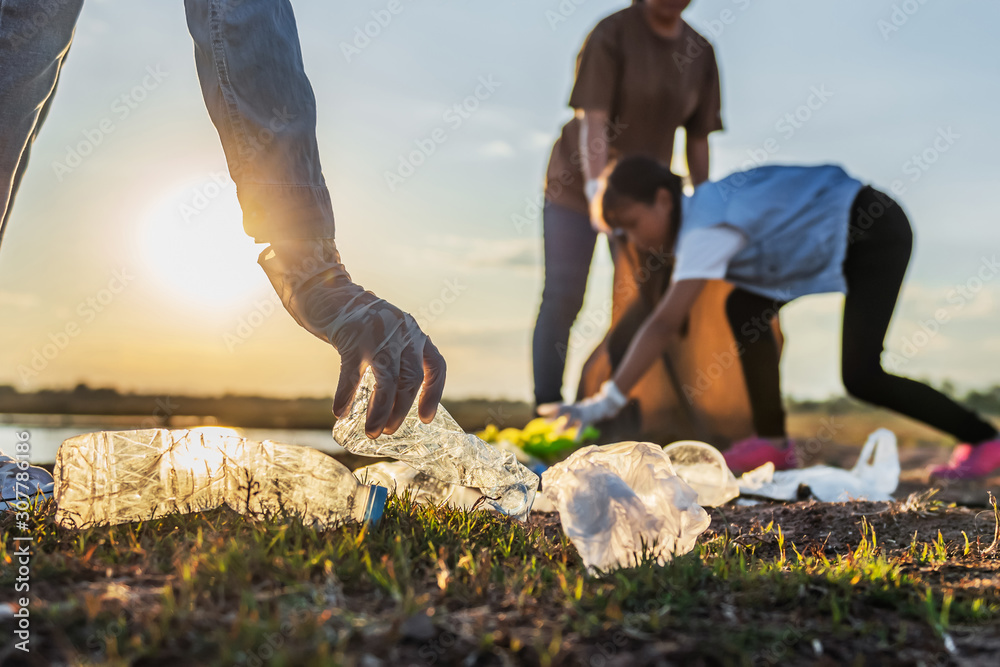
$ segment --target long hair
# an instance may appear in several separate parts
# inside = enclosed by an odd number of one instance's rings
[[[669,236],[667,249],[672,252],[680,228],[683,187],[682,179],[670,171],[669,167],[650,157],[639,155],[625,157],[616,166],[608,177],[605,191],[602,201],[602,208],[606,223],[613,228],[617,228],[616,212],[618,208],[630,201],[651,206],[655,203],[658,191],[665,188],[671,196],[672,204]]]

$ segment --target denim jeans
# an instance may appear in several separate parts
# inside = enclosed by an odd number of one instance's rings
[[[259,242],[334,237],[334,220],[330,196],[321,169],[315,133],[316,107],[314,94],[304,71],[295,20],[289,0],[184,0],[188,26],[194,42],[196,64],[206,106],[220,137],[244,216],[244,230]],[[0,0],[0,211],[5,222],[16,182],[50,101],[84,0]]]
[[[535,405],[562,401],[562,386],[571,328],[583,304],[591,262],[598,234],[591,227],[588,215],[547,201],[543,210],[543,225],[545,273],[543,294],[533,337],[533,362]]]

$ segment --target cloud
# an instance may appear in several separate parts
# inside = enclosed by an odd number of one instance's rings
[[[530,336],[534,323],[530,321],[521,321],[513,319],[483,320],[479,319],[474,321],[463,321],[450,323],[446,329],[435,333],[434,339],[439,346],[451,348],[467,348],[477,350],[485,354],[493,354],[502,349],[523,347]]]
[[[533,269],[541,265],[541,250],[539,240],[535,238],[518,238],[496,239],[469,237],[445,236],[440,239],[440,247],[460,258],[470,268],[522,268],[529,267]]]
[[[542,264],[541,241],[536,238],[501,238],[497,239],[448,235],[428,238],[425,246],[392,246],[383,248],[382,252],[392,261],[404,265],[416,265],[424,268],[431,266],[473,272],[485,270],[504,269],[534,273]]]
[[[515,149],[508,142],[500,140],[496,140],[488,143],[481,147],[479,151],[480,156],[487,158],[506,158],[513,157],[516,153]]]
[[[24,293],[0,290],[0,307],[11,307],[26,310],[31,308],[37,305],[39,301],[37,295]]]
[[[534,150],[551,147],[556,138],[553,134],[536,130],[532,130],[528,135],[523,144],[528,150]]]
[[[905,285],[900,305],[900,310],[910,316],[932,316],[938,311],[943,309],[951,317],[964,320],[989,320],[997,324],[997,304],[1000,300],[1000,276],[996,276],[991,282],[975,281],[968,283],[945,287],[929,287],[919,283],[909,283]],[[971,274],[974,279],[979,277]]]

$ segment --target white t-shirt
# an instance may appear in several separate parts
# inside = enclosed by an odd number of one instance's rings
[[[736,228],[723,224],[691,231],[680,238],[676,253],[676,262],[672,277],[672,282],[689,279],[724,279],[730,262],[748,243],[746,235]]]

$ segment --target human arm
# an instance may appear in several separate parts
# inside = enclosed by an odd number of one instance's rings
[[[619,367],[614,374],[613,382],[622,393],[627,394],[671,344],[679,338],[685,321],[707,281],[703,279],[691,279],[673,283],[650,316],[644,323],[631,343]]]
[[[608,144],[606,140],[606,129],[608,125],[609,116],[607,112],[602,110],[578,110],[577,115],[580,121],[580,130],[579,147],[581,167],[585,180],[585,192],[590,209],[591,225],[598,231],[607,231],[600,206],[605,185],[604,180],[606,176],[604,173],[608,163]]]
[[[617,92],[620,85],[621,53],[619,21],[610,18],[601,21],[587,37],[578,57],[574,84],[568,104],[574,109],[579,130],[578,144],[574,148],[583,179],[584,190],[591,212],[591,224],[599,231],[606,231],[600,211],[600,203],[603,192],[603,178],[608,163],[609,123],[617,103]]]
[[[709,134],[723,129],[721,114],[721,87],[718,69],[713,53],[712,65],[707,68],[705,79],[699,91],[699,99],[697,107],[684,124],[686,139],[686,153],[688,168],[692,183],[694,187],[708,180],[710,161]]]
[[[728,225],[719,225],[693,230],[682,237],[678,245],[677,258],[672,275],[672,284],[651,315],[644,322],[633,338],[623,359],[616,369],[613,379],[605,383],[598,394],[573,405],[540,406],[539,413],[545,416],[555,417],[567,415],[570,422],[584,425],[614,416],[626,403],[625,397],[648,369],[678,335],[694,303],[700,294],[707,280],[725,278],[730,261],[747,245],[747,239],[741,231]]]
[[[650,366],[679,334],[707,280],[725,278],[731,261],[747,244],[747,239],[743,232],[726,224],[693,230],[679,240],[676,262],[672,274],[672,283],[654,311],[636,334],[614,376],[615,385],[626,394],[638,381]]]
[[[257,259],[285,307],[300,326],[336,348],[341,357],[341,369],[333,407],[337,416],[347,412],[366,364],[372,366],[377,385],[367,414],[366,431],[371,436],[393,432],[404,419],[422,383],[424,389],[417,411],[425,422],[433,417],[445,380],[445,365],[440,355],[411,317],[353,282],[341,262],[334,240],[335,224],[330,195],[322,172],[316,135],[316,100],[303,66],[293,13],[268,2],[241,2],[238,10],[220,10],[220,3],[194,1],[185,3],[188,26],[195,43],[195,59],[206,105],[221,140],[243,213],[244,229],[256,242],[270,244]],[[267,72],[266,85],[262,85],[261,72]]]
[[[615,416],[626,405],[628,393],[680,333],[683,324],[691,308],[704,287],[706,280],[686,280],[672,285],[655,310],[645,321],[630,344],[627,352],[613,378],[605,382],[597,394],[572,404],[548,404],[537,407],[539,415],[551,419],[565,418],[567,427],[579,427],[581,431],[586,426]]]
[[[686,153],[689,173],[692,181],[692,185],[696,186],[708,180],[709,175],[710,157],[709,141],[707,135],[701,136],[693,136],[689,133],[686,138]]]

